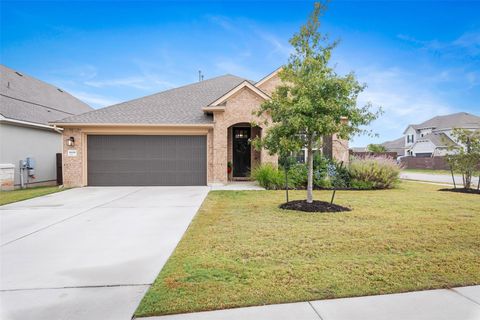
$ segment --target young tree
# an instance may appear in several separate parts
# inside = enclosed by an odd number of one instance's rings
[[[475,131],[457,128],[453,130],[452,135],[455,141],[460,144],[449,148],[450,151],[454,151],[455,153],[447,156],[447,161],[452,169],[462,172],[464,188],[468,189],[471,187],[472,175],[480,170],[480,130],[475,130]]]
[[[385,146],[378,144],[370,144],[367,146],[367,150],[374,153],[378,153],[387,152],[387,150]]]
[[[264,147],[272,153],[282,153],[300,150],[305,147],[307,151],[308,179],[307,190],[307,203],[313,202],[313,149],[321,147],[322,137],[337,134],[340,138],[345,139],[354,134],[367,132],[360,127],[368,124],[379,116],[380,111],[372,112],[370,103],[362,107],[357,107],[357,97],[364,90],[365,85],[359,83],[352,72],[344,76],[338,75],[330,65],[331,53],[338,42],[329,42],[328,37],[319,32],[320,23],[319,18],[326,9],[325,3],[315,3],[313,12],[305,25],[289,40],[294,49],[287,63],[278,74],[283,83],[272,94],[272,99],[263,103],[256,115],[267,114],[271,116],[272,123],[264,137],[255,142],[258,147]]]

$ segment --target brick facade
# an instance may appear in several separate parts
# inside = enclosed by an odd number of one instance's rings
[[[232,127],[236,125],[249,125],[253,123],[258,124],[251,129],[251,137],[263,136],[268,128],[264,123],[264,119],[260,119],[253,114],[268,97],[263,94],[255,93],[256,89],[252,87],[245,86],[227,98],[218,110],[213,110],[213,127],[203,127],[192,125],[190,129],[181,126],[165,128],[161,126],[151,126],[147,128],[140,126],[113,126],[109,129],[86,124],[84,128],[74,127],[65,127],[63,134],[63,178],[65,187],[77,187],[87,185],[86,175],[87,171],[86,140],[88,134],[164,134],[198,134],[207,136],[207,184],[224,184],[228,182],[227,164],[230,160],[233,164],[232,145]],[[334,158],[348,162],[348,142],[333,136],[330,143],[331,154]],[[278,164],[278,155],[272,155],[266,150],[257,151],[252,146],[251,155],[251,167],[253,168],[261,163],[267,163]],[[274,73],[260,83],[259,88],[269,95],[281,81]],[[67,146],[67,140],[70,136],[75,139],[75,146]],[[76,155],[69,154],[68,150],[76,150]]]
[[[275,72],[274,74],[269,76],[268,80],[265,81],[256,86],[260,89],[269,95],[273,94],[272,93],[279,84],[280,86],[281,80]]]
[[[84,136],[82,133],[82,129],[78,128],[65,128],[63,134],[63,147],[62,151],[63,157],[63,182],[66,187],[79,187],[84,185],[83,180],[83,173],[84,163],[83,158],[84,142],[83,140]],[[67,141],[70,137],[73,137],[75,141],[73,146],[68,146]],[[68,154],[69,150],[76,151],[76,155],[74,156]]]
[[[227,167],[227,163],[232,160],[232,140],[231,127],[238,124],[250,124],[253,122],[260,124],[260,128],[253,128],[252,135],[262,132],[268,128],[263,128],[261,123],[263,119],[260,119],[253,114],[265,100],[257,94],[245,87],[233,95],[226,101],[225,110],[214,112],[214,122],[213,155],[214,160],[213,173],[213,179],[212,183],[223,184],[228,182]],[[260,162],[262,163],[269,162],[276,165],[278,160],[276,155],[270,156],[264,149],[260,152],[252,150],[252,167]]]

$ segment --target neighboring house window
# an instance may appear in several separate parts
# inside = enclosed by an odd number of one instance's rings
[[[414,141],[414,136],[413,134],[411,135],[407,135],[407,143],[413,143]]]

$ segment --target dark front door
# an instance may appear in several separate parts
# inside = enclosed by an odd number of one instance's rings
[[[236,128],[233,128],[233,177],[246,177],[250,171],[251,163],[251,149],[249,141],[250,137],[250,128],[246,127],[240,127]]]

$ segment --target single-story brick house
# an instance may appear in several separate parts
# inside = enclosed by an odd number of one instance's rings
[[[278,156],[269,154],[266,150],[257,151],[250,144],[250,140],[263,134],[268,129],[253,113],[266,100],[270,99],[270,95],[280,81],[277,70],[256,83],[233,75],[225,75],[184,86],[60,120],[52,123],[63,128],[63,170],[64,184],[68,187],[93,185],[102,186],[141,185],[201,185],[224,184],[230,180],[247,179],[250,169],[261,163],[277,164]],[[334,157],[343,158],[348,157],[348,143],[332,137],[330,148]],[[228,172],[228,163],[232,164],[232,172]],[[260,126],[251,126],[258,122]]]

